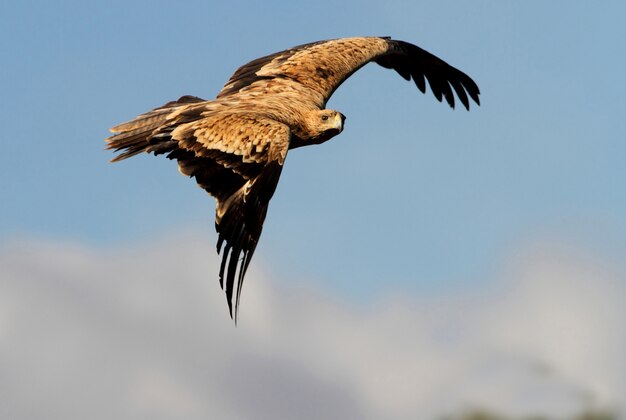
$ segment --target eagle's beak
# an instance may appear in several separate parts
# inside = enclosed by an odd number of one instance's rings
[[[335,116],[333,128],[336,128],[340,133],[343,129],[344,122],[346,118],[344,115],[338,112]]]

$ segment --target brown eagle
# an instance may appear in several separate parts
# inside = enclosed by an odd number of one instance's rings
[[[243,280],[261,233],[269,202],[276,188],[288,150],[303,146],[322,143],[343,131],[345,117],[340,112],[324,108],[335,90],[352,74],[366,64],[373,61],[382,66],[394,70],[407,80],[413,80],[421,92],[425,93],[427,80],[437,101],[444,99],[454,109],[456,95],[465,108],[469,110],[469,97],[479,105],[479,88],[470,77],[428,52],[412,44],[384,37],[358,37],[322,41],[299,46],[254,60],[236,70],[214,100],[205,100],[192,96],[184,96],[111,129],[113,135],[106,140],[107,148],[122,152],[111,161],[118,161],[143,152],[162,154],[177,161],[180,173],[195,178],[198,184],[216,199],[217,253],[223,252],[219,274],[220,285],[226,293],[230,314],[236,321]]]

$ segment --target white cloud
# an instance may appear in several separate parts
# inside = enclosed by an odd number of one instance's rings
[[[295,290],[277,286],[258,259],[245,284],[240,324],[236,329],[228,317],[224,298],[214,277],[216,260],[210,242],[191,237],[176,237],[141,246],[100,250],[75,245],[30,241],[5,247],[0,252],[0,354],[0,418],[168,419],[173,418],[266,419],[283,418],[430,418],[474,405],[512,413],[565,414],[590,404],[621,404],[620,396],[626,395],[626,309],[622,302],[626,284],[619,272],[574,250],[551,246],[531,248],[526,254],[514,256],[490,289],[463,296],[415,297],[386,296],[370,308],[351,306],[317,290]]]

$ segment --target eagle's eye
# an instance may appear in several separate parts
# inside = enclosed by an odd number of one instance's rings
[[[322,121],[327,121],[329,117],[327,116],[329,115],[322,115],[322,118],[321,116]]]

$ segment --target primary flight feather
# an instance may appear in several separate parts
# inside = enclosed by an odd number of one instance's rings
[[[216,199],[216,229],[218,234],[217,251],[222,254],[219,281],[226,294],[231,317],[236,320],[243,280],[261,233],[269,202],[275,190],[288,150],[299,147],[325,142],[342,131],[345,118],[340,112],[325,109],[327,101],[340,84],[361,67],[372,61],[386,68],[393,69],[408,81],[412,79],[421,92],[425,93],[427,80],[434,97],[455,107],[455,95],[468,111],[471,99],[479,105],[479,88],[469,76],[415,45],[385,37],[361,37],[322,41],[299,46],[254,60],[236,70],[214,100],[205,100],[192,96],[184,96],[110,129],[114,134],[106,139],[107,148],[122,152],[112,160],[118,161],[143,152],[162,154],[177,161],[180,173],[195,178],[198,184]]]

